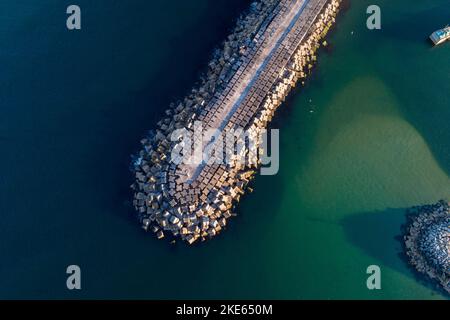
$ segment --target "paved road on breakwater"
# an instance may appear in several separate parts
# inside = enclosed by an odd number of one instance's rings
[[[229,81],[225,90],[217,94],[205,108],[197,120],[202,121],[204,129],[210,128],[222,131],[236,126],[245,127],[256,113],[267,92],[280,75],[284,67],[303,39],[317,16],[328,1],[324,0],[286,0],[280,2],[274,11],[262,25],[251,44],[248,46],[246,54],[233,66],[236,71]],[[208,166],[204,164],[192,165],[183,164],[178,168],[185,173],[184,182],[189,183],[196,180],[199,176]]]

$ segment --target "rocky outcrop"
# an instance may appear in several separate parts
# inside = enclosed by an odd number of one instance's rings
[[[445,291],[450,294],[450,205],[444,201],[441,201],[436,204],[417,207],[410,209],[407,216],[407,224],[404,229],[405,234],[403,238],[405,251],[409,262],[418,272],[422,274],[428,279],[439,285]]]

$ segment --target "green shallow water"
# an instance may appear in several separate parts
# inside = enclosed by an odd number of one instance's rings
[[[139,140],[156,122],[172,98],[182,96],[191,86],[215,45],[225,37],[233,19],[248,2],[226,1],[209,2],[161,1],[146,2],[134,0],[126,3],[115,1],[90,3],[81,1],[87,29],[68,38],[58,21],[62,7],[53,2],[7,1],[0,5],[0,39],[4,46],[0,56],[5,72],[0,75],[0,145],[3,151],[0,166],[5,169],[0,178],[0,262],[0,298],[158,298],[421,299],[440,299],[445,298],[431,288],[417,281],[399,257],[400,244],[397,240],[407,207],[450,198],[450,95],[450,43],[432,49],[426,39],[431,32],[450,22],[449,0],[379,0],[382,11],[382,31],[370,31],[365,28],[366,10],[371,1],[353,1],[330,36],[331,52],[321,51],[318,66],[304,88],[297,88],[277,113],[272,126],[280,129],[280,172],[274,176],[259,176],[254,183],[254,192],[245,196],[227,230],[212,241],[190,248],[159,241],[139,229],[129,205],[131,176],[128,170],[129,154],[137,150]],[[82,291],[74,292],[65,289],[65,267],[77,263],[82,269]],[[382,290],[369,291],[366,287],[366,267],[373,264],[380,265],[382,274]]]

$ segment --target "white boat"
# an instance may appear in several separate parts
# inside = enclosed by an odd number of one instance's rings
[[[432,33],[430,37],[431,41],[436,45],[442,44],[442,43],[450,39],[450,27],[448,24],[445,28],[438,30]]]

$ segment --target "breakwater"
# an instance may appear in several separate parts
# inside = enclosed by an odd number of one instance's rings
[[[410,264],[420,273],[424,275],[430,280],[438,284],[448,294],[450,294],[450,206],[446,201],[441,201],[436,204],[416,207],[409,210],[407,224],[404,229],[404,248]]]
[[[204,137],[196,136],[193,129],[196,123],[201,123],[203,127],[225,132],[240,128],[245,129],[249,137],[260,144],[262,134],[278,108],[292,88],[309,75],[316,60],[315,54],[320,45],[327,45],[323,39],[334,22],[340,6],[340,0],[280,0],[263,0],[252,4],[247,14],[239,19],[234,30],[223,44],[222,50],[216,51],[199,85],[182,101],[172,104],[166,111],[166,117],[157,123],[157,130],[153,130],[142,141],[143,148],[133,160],[133,168],[135,176],[133,204],[144,229],[154,232],[158,238],[179,237],[191,244],[214,236],[226,227],[227,219],[234,215],[233,211],[261,163],[260,150],[253,152],[238,152],[231,146],[227,146],[234,155],[228,163],[174,162],[172,152],[187,142],[183,137],[175,137],[173,133],[183,129],[193,134],[194,148]],[[215,144],[211,141],[200,147],[202,151]],[[246,143],[240,137],[238,143]]]

